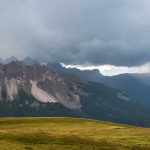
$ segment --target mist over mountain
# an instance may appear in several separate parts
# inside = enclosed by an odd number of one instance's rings
[[[63,67],[60,63],[47,63],[46,66],[51,69],[57,72],[62,74],[73,75],[78,76],[87,80],[97,82],[99,81],[99,77],[100,78],[104,75],[100,74],[100,73],[98,69],[90,70],[86,70],[82,71],[76,68],[67,68]]]
[[[32,59],[34,58],[28,57],[26,57],[22,59],[20,59],[14,56],[10,56],[12,57],[8,57],[4,59],[5,58],[0,58],[0,63],[4,64],[8,64],[14,61],[22,61],[27,65],[32,66],[32,65],[40,63],[41,62],[37,62],[39,61]]]

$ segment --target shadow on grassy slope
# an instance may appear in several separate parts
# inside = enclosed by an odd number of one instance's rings
[[[78,136],[67,136],[49,135],[45,134],[41,132],[41,133],[22,134],[22,135],[1,134],[0,139],[0,140],[4,139],[8,141],[17,143],[24,144],[25,145],[25,149],[33,149],[32,147],[40,145],[49,145],[49,149],[50,147],[54,147],[56,149],[60,147],[63,149],[68,148],[66,149],[74,150],[78,150],[80,149],[85,150],[89,149],[90,150],[97,150],[102,149],[100,150],[106,149],[117,150],[116,146],[112,143],[109,143],[104,140],[98,141],[94,141],[93,139],[89,139],[81,138]],[[33,146],[29,146],[30,145],[31,145]]]

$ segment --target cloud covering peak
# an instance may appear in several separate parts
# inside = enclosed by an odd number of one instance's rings
[[[8,57],[14,55],[21,58],[27,56],[31,56],[42,61],[60,62],[74,64],[83,64],[87,63],[96,65],[105,64],[132,66],[140,65],[150,61],[150,9],[149,11],[150,1],[148,0],[141,1],[141,0],[82,0],[29,0],[0,0],[0,53],[1,57]]]

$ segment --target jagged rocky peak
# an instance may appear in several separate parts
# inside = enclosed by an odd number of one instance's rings
[[[74,88],[71,87],[69,80],[61,76],[57,73],[49,69],[45,66],[37,64],[36,64],[32,66],[28,66],[21,61],[14,61],[6,65],[0,64],[0,98],[3,100],[7,100],[14,101],[19,95],[19,93],[23,91],[29,95],[33,96],[36,100],[37,101],[41,103],[53,103],[57,102],[60,103],[65,106],[72,109],[79,109],[81,106],[80,101],[80,97],[79,93],[81,93],[80,89],[78,87],[76,82],[71,81],[72,84]]]
[[[25,75],[27,71],[27,67],[23,62],[19,61],[12,61],[11,63],[4,65],[3,66],[3,70],[6,78],[7,77],[9,79],[13,78],[21,80],[24,79],[24,75]]]

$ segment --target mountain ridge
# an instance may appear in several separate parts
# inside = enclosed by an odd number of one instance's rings
[[[129,73],[112,76],[102,76],[104,75],[100,74],[98,70],[96,72],[93,70],[82,70],[75,68],[64,68],[60,63],[58,68],[57,66],[59,65],[56,63],[54,63],[58,65],[54,65],[53,63],[51,64],[47,64],[47,67],[53,69],[59,73],[70,75],[76,75],[88,81],[96,82],[101,83],[110,87],[120,90],[124,93],[128,95],[142,104],[150,107],[150,81],[150,75],[149,73],[141,74],[127,74]]]
[[[77,76],[67,75],[60,74],[50,69],[44,65],[37,64],[30,66],[27,65],[21,61],[18,61],[7,64],[0,64],[0,87],[1,91],[0,106],[0,117],[7,116],[61,116],[80,117],[111,121],[122,123],[131,124],[142,126],[150,126],[149,108],[141,105],[124,93],[119,90],[111,88],[101,83],[91,82]]]

